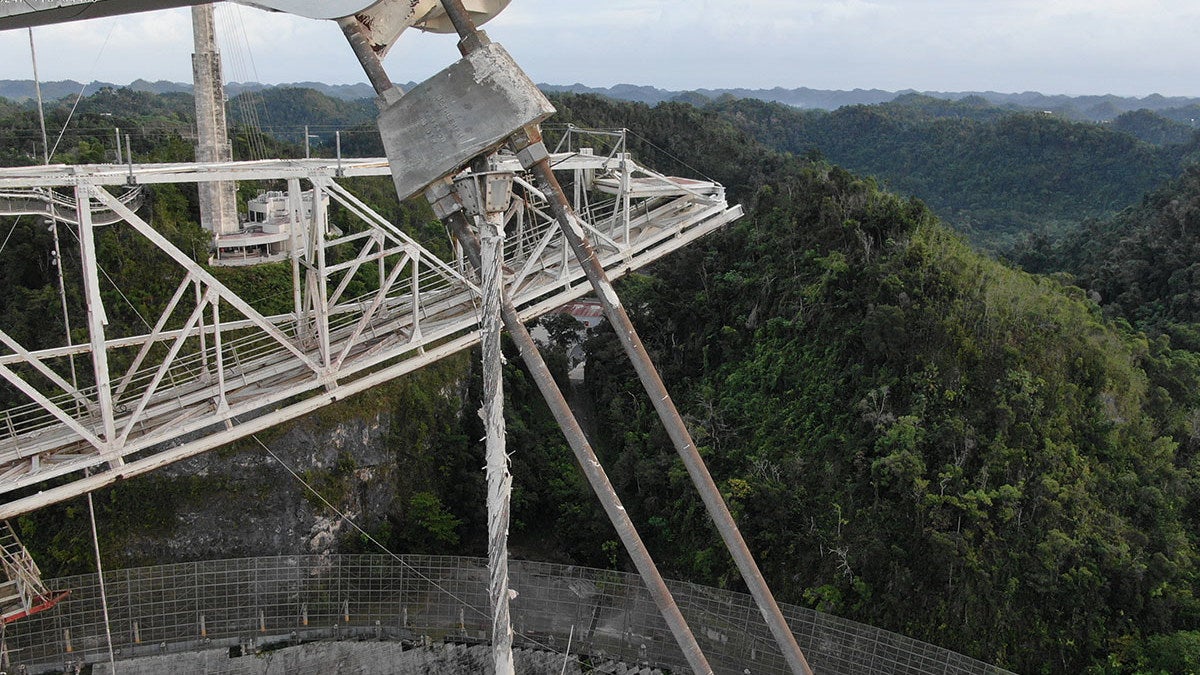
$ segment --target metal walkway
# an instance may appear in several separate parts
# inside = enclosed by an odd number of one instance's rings
[[[34,188],[12,188],[0,190],[0,216],[20,216],[31,215],[52,218],[60,222],[78,225],[79,221],[76,202],[50,189]],[[91,221],[94,226],[101,226],[114,224],[124,220],[121,216],[107,207],[93,207],[91,213]],[[128,208],[135,211],[141,207],[143,200],[143,192],[141,187],[135,187],[128,190],[117,199]]]
[[[419,368],[478,342],[478,288],[468,277],[461,255],[444,261],[369,207],[353,193],[353,177],[390,175],[385,159],[240,162],[236,163],[0,169],[0,193],[21,189],[74,188],[88,312],[88,342],[30,352],[0,327],[0,386],[20,393],[30,402],[0,412],[0,506],[1,520],[177,461],[248,435]],[[294,206],[303,187],[315,189],[357,218],[357,227],[338,237],[328,237],[328,213],[321,207],[308,224],[299,222],[300,207],[293,207],[293,310],[267,317],[172,244],[106,188],[132,181],[138,185],[234,180],[287,180]],[[576,209],[607,273],[614,278],[650,263],[741,216],[741,207],[729,207],[719,183],[671,178],[637,165],[627,154],[593,155],[582,152],[555,153],[551,161],[563,185],[575,186]],[[522,317],[527,321],[591,291],[534,181],[523,178],[517,158],[503,158],[503,169],[517,172],[517,198],[506,215],[505,284]],[[110,211],[173,260],[179,270],[176,290],[152,328],[109,325],[100,291],[93,236],[92,203]],[[72,366],[80,373],[78,387],[70,382]],[[353,287],[369,291],[351,298]]]

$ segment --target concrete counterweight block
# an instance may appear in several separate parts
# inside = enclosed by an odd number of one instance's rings
[[[495,151],[516,131],[546,119],[556,110],[500,45],[492,43],[478,49],[386,106],[378,118],[378,125],[400,200],[416,195],[438,179],[456,174],[474,158]]]

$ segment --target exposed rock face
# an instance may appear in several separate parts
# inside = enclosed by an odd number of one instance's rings
[[[176,503],[176,525],[166,537],[147,533],[130,533],[123,550],[128,562],[154,561],[160,563],[249,556],[327,553],[335,551],[343,537],[354,534],[351,527],[329,509],[268,452],[252,440],[168,466],[157,475],[166,488],[186,483],[189,487]],[[381,412],[366,419],[347,418],[327,428],[302,420],[268,442],[268,446],[283,462],[361,526],[368,528],[387,514],[396,496],[396,462],[386,443],[389,417]]]

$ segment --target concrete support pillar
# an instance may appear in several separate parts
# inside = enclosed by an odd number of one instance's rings
[[[197,123],[197,137],[196,160],[200,162],[227,162],[232,160],[232,150],[228,136],[220,56],[216,47],[213,4],[193,6],[192,11],[195,51],[193,58],[194,92]],[[236,184],[232,182],[203,182],[198,184],[202,226],[217,238],[224,234],[233,234],[239,231],[236,198]]]

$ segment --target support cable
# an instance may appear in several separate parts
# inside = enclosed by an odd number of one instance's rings
[[[32,27],[28,27],[28,32],[34,81],[41,135],[42,139],[44,164],[49,165],[50,156],[48,143],[48,139],[45,122],[43,99],[37,65],[36,54]]]
[[[578,464],[597,497],[639,573],[647,591],[653,600],[692,671],[701,675],[712,675],[713,671],[666,584],[587,438],[515,307],[505,293],[502,297],[502,319],[533,379],[572,450]],[[480,243],[467,226],[465,214],[460,211],[447,215],[448,225],[461,242],[468,261],[477,269],[481,266]]]
[[[357,524],[351,517],[336,507],[272,450],[259,439],[256,434],[250,437],[296,480],[315,496],[329,509],[368,541],[407,570],[448,597],[471,610],[475,614],[481,617],[491,619],[488,614],[429,577],[385,546]],[[524,640],[542,650],[556,654],[560,653],[557,649],[529,635],[519,632],[513,632]]]
[[[221,23],[221,29],[226,35],[225,39],[220,41],[226,43],[225,54],[230,57],[235,76],[242,81],[259,81],[251,47],[244,26],[244,19],[237,4],[230,7],[219,6],[214,7],[214,14]],[[247,145],[251,160],[259,161],[267,158],[268,154],[259,111],[260,106],[266,113],[266,105],[261,93],[248,88],[240,94],[234,97],[242,125],[245,127]],[[218,50],[218,59],[223,58]],[[219,7],[221,11],[215,11]]]
[[[481,224],[481,278],[483,294],[483,318],[481,336],[484,390],[484,404],[481,412],[486,430],[486,461],[490,586],[489,592],[492,609],[492,650],[496,675],[511,675],[514,671],[512,651],[512,631],[509,606],[508,543],[512,479],[506,447],[504,409],[501,305],[503,292],[503,261],[504,239],[503,212],[490,212],[476,220]],[[485,203],[490,177],[485,175],[476,180],[476,191],[481,206]]]
[[[115,660],[106,591],[100,552],[92,491],[87,493],[91,529],[96,561],[97,572],[105,630],[106,640],[110,664],[113,674],[117,672]]]
[[[707,180],[715,183],[720,182],[697,169],[667,150],[655,144],[648,139],[630,130],[626,130],[627,133],[639,139],[654,149],[664,154],[668,157],[677,162],[685,168],[703,177]]]
[[[61,305],[63,313],[64,331],[66,339],[67,347],[72,347],[73,343],[65,281],[65,275],[58,231],[58,219],[53,216],[53,207],[51,207],[51,230],[54,242],[55,264]],[[78,390],[78,380],[74,353],[70,353],[68,357],[71,373],[71,383],[74,388]]]
[[[102,45],[92,66],[89,76],[85,79],[86,83],[82,87],[54,144],[47,156],[46,164],[53,158],[60,143],[86,90],[89,85],[92,78],[90,74],[95,72],[95,69],[107,46],[118,21],[113,21]]]
[[[570,659],[570,652],[573,640],[574,626],[573,624],[569,635],[563,665],[559,675],[565,675],[567,666],[569,665]]]
[[[122,290],[101,265],[98,260],[95,263],[98,270],[108,281],[143,324],[153,332],[153,327],[138,310],[136,306],[132,303]],[[74,237],[79,244],[79,238],[75,231],[68,227],[67,230]]]
[[[17,216],[9,232],[2,243],[0,243],[0,253],[2,253],[7,244],[24,214]]]

